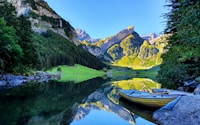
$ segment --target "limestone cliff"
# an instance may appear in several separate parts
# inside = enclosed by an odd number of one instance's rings
[[[74,42],[76,45],[79,44],[77,35],[73,27],[65,20],[57,14],[54,10],[49,7],[47,3],[43,0],[6,0],[11,3],[12,3],[12,5],[16,7],[17,13],[18,16],[23,15],[27,17],[28,17],[32,24],[32,28],[35,32],[42,33],[48,31],[46,30],[50,30],[60,35],[61,35],[69,40]]]
[[[83,43],[81,42],[85,43],[83,42],[91,43],[95,43],[101,39],[96,38],[98,39],[91,38],[89,34],[85,33],[87,32],[79,28],[75,30],[77,31],[76,32],[78,36],[79,42]]]

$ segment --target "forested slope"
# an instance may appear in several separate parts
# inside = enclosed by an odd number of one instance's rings
[[[73,38],[68,37],[61,34],[55,32],[55,30],[51,28],[41,32],[34,32],[33,29],[32,22],[30,22],[30,18],[32,18],[32,15],[28,14],[29,15],[18,15],[16,11],[15,7],[5,1],[0,3],[1,10],[0,8],[0,68],[1,72],[19,73],[23,73],[29,71],[33,69],[47,69],[53,66],[58,65],[72,65],[76,63],[84,65],[93,68],[97,69],[101,69],[106,65],[102,64],[97,58],[84,50],[80,47],[75,45],[72,41]],[[65,30],[65,25],[63,25],[65,33],[68,29],[70,33],[72,33],[71,29],[67,28]],[[40,19],[43,17],[36,17]],[[39,15],[34,15],[35,17]],[[71,25],[69,24],[68,28]],[[62,29],[57,29],[60,30]]]

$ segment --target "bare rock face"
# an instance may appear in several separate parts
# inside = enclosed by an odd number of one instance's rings
[[[159,36],[154,33],[150,33],[152,34],[142,36],[142,38],[149,41],[153,40]]]
[[[76,33],[78,34],[79,41],[80,40],[82,43],[83,41],[88,42],[86,43],[90,45],[83,45],[83,48],[87,50],[89,52],[95,56],[100,57],[98,58],[102,58],[106,60],[112,61],[112,60],[109,56],[105,54],[107,50],[111,47],[116,44],[119,44],[123,39],[127,38],[130,34],[135,33],[137,37],[140,36],[134,32],[134,27],[132,26],[129,27],[121,31],[115,35],[107,38],[103,40],[102,44],[98,45],[91,45],[96,43],[102,40],[98,39],[92,39],[85,31],[80,29],[76,29]],[[123,55],[123,53],[120,54]]]
[[[86,40],[87,41],[91,39],[92,38],[88,35],[90,34],[88,34],[83,30],[78,28],[77,30],[76,28],[76,32],[78,35],[79,40],[82,41]]]
[[[200,76],[196,78],[195,77],[195,81],[199,82],[200,84]]]
[[[159,52],[159,49],[152,45],[147,41],[143,41],[145,42],[141,45],[140,50],[138,56],[143,59],[146,59],[151,57],[155,55]]]
[[[24,0],[6,0],[11,3],[15,6],[15,7],[17,11],[17,15],[28,15],[28,14],[32,9],[29,5],[28,3],[24,2]]]
[[[88,48],[87,50],[92,54],[95,56],[99,56],[103,54],[100,48]]]
[[[96,39],[89,37],[91,36],[87,33],[85,33],[87,32],[83,30],[79,28],[75,30],[78,36],[79,41],[81,42],[94,43],[95,43],[101,39],[96,38]]]
[[[200,95],[196,95],[192,96],[184,96],[177,100],[177,101],[173,107],[169,108],[164,108],[159,110],[155,112],[154,111],[153,117],[157,122],[158,124],[163,125],[200,125]]]
[[[11,3],[16,9],[18,17],[19,16],[21,15],[28,16],[30,21],[31,21],[33,31],[40,33],[43,33],[48,31],[46,30],[50,30],[60,35],[69,40],[74,42],[77,46],[79,44],[78,39],[78,37],[73,27],[66,21],[61,17],[52,9],[49,6],[44,0],[32,0],[32,2],[30,2],[26,0],[7,0],[7,2]]]
[[[129,36],[129,35],[133,33],[134,29],[133,25],[132,27],[128,27],[128,28],[121,31],[117,34],[111,37],[107,38],[101,46],[102,47],[100,47],[103,53],[107,51],[106,50],[112,46],[113,45],[119,43],[125,38]]]
[[[195,96],[196,95],[200,95],[200,84],[198,84],[194,91]]]

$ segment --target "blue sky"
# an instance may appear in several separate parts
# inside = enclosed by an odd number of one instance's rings
[[[158,33],[156,34],[162,33],[165,27],[165,20],[162,15],[169,11],[164,7],[166,0],[45,0],[50,6],[52,8],[62,17],[69,22],[75,28],[80,28],[84,30],[93,38],[103,38],[114,35],[121,30],[126,28],[129,26],[133,25],[136,32],[142,35],[149,34],[153,32]]]

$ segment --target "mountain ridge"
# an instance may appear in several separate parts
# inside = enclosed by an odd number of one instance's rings
[[[89,37],[91,36],[87,33],[85,33],[87,32],[79,28],[75,29],[75,30],[78,36],[79,41],[81,42],[86,41],[92,43],[94,43],[100,40],[101,39],[96,38],[96,39]]]
[[[154,33],[149,34],[151,35],[142,36],[142,37],[135,31],[134,30],[134,26],[129,26],[129,27],[120,31],[115,35],[108,37],[104,39],[100,39],[100,40],[94,43],[92,43],[86,39],[81,39],[80,42],[83,48],[90,52],[92,54],[101,59],[109,62],[113,64],[114,65],[127,67],[138,68],[138,67],[143,68],[150,68],[157,65],[161,64],[162,60],[161,58],[161,54],[164,53],[164,47],[167,43],[166,42],[165,35],[157,35]],[[158,43],[163,40],[160,39],[164,39],[164,43]],[[163,44],[161,45],[158,44]]]

